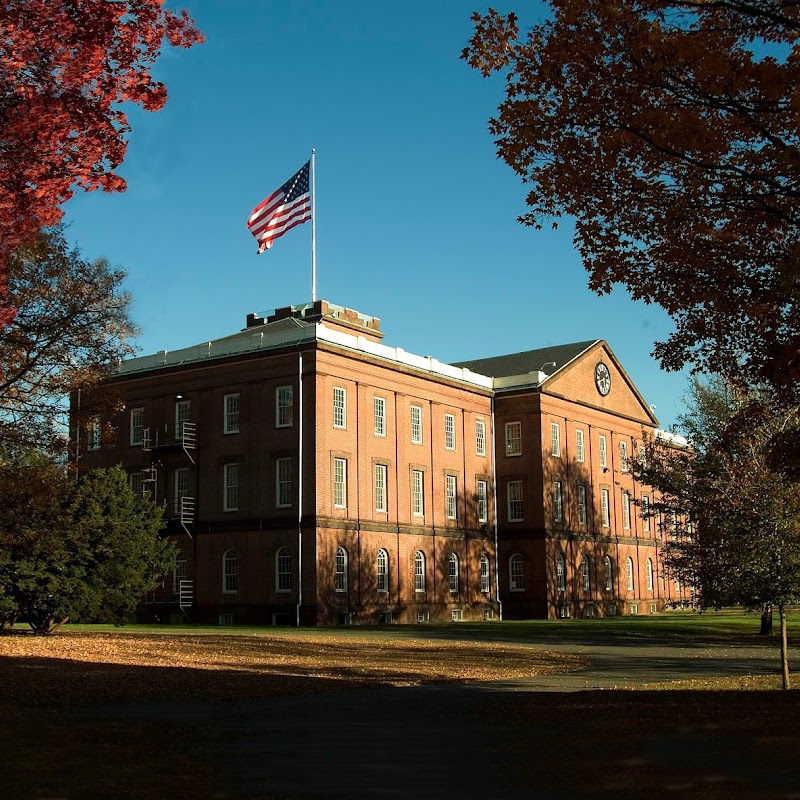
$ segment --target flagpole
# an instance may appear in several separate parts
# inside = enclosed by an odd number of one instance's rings
[[[315,201],[316,197],[315,184],[315,149],[312,147],[311,154],[311,220],[312,224],[311,229],[311,267],[312,271],[311,282],[311,295],[312,303],[316,302],[316,261],[315,238],[315,224],[316,220]]]

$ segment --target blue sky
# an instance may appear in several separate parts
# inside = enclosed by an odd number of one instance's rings
[[[246,314],[310,301],[310,223],[292,230],[261,256],[244,224],[252,208],[298,170],[316,148],[317,297],[379,317],[387,344],[452,362],[596,338],[605,338],[665,427],[674,424],[687,383],[684,375],[663,373],[650,355],[654,341],[666,337],[672,325],[660,309],[632,302],[622,288],[601,299],[589,291],[567,219],[555,231],[526,229],[515,220],[525,209],[525,188],[507,166],[497,160],[487,123],[502,98],[502,81],[483,79],[458,58],[471,33],[470,13],[485,6],[459,0],[337,0],[187,0],[167,6],[187,8],[207,37],[207,42],[190,50],[165,50],[155,69],[170,91],[166,107],[156,114],[130,109],[132,132],[126,160],[119,171],[129,184],[126,194],[80,194],[66,205],[69,236],[89,258],[104,256],[127,272],[142,354],[175,349],[227,335],[243,327]],[[523,23],[543,13],[542,5],[528,3]],[[518,7],[492,3],[500,12]]]

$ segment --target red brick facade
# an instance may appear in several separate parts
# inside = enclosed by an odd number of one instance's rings
[[[117,380],[124,403],[99,447],[89,434],[92,420],[75,425],[80,470],[119,463],[166,508],[170,532],[184,555],[175,572],[145,605],[144,616],[165,621],[183,614],[203,623],[323,624],[433,621],[517,617],[652,612],[673,598],[674,587],[660,577],[657,530],[647,531],[637,505],[642,493],[622,464],[618,442],[625,442],[631,455],[643,430],[654,430],[654,417],[606,345],[599,341],[548,375],[496,378],[475,368],[453,367],[382,345],[379,321],[320,301],[305,309],[282,309],[266,321],[251,316],[242,333],[195,348],[125,362]],[[610,370],[611,388],[606,396],[597,391],[593,371],[601,360]],[[606,466],[600,464],[599,436],[606,437]],[[558,426],[558,455],[553,455],[553,424]],[[182,612],[176,594],[182,580],[185,593]],[[602,490],[608,490],[608,519],[604,517]],[[610,590],[606,588],[606,560],[611,564]],[[624,508],[624,491],[631,496],[629,514]],[[509,483],[515,503],[509,519]],[[627,591],[629,558],[633,590]],[[576,448],[582,430],[583,453]],[[73,397],[75,420],[81,413]]]

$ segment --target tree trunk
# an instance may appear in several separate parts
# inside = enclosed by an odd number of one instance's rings
[[[790,684],[788,657],[788,645],[785,607],[780,603],[778,607],[780,623],[781,653],[782,685],[782,689],[790,689]]]
[[[765,604],[762,607],[760,629],[760,635],[764,635],[767,636],[772,634],[773,628],[773,610],[771,604]]]

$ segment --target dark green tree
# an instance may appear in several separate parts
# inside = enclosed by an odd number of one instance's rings
[[[174,562],[174,546],[160,536],[163,511],[148,498],[136,497],[129,488],[125,472],[119,467],[91,472],[75,482],[58,462],[47,455],[26,453],[4,457],[0,465],[0,609],[7,625],[20,616],[38,633],[50,633],[67,619],[120,623],[158,583]]]
[[[669,573],[693,586],[700,608],[740,605],[751,611],[776,607],[780,621],[782,677],[784,688],[790,688],[787,651],[786,606],[800,601],[800,484],[774,468],[772,453],[775,442],[796,430],[800,424],[800,410],[779,406],[767,391],[744,391],[715,376],[705,383],[693,382],[687,411],[678,424],[692,446],[683,447],[660,437],[646,440],[642,456],[635,460],[634,471],[639,479],[657,489],[657,501],[650,507],[659,520],[664,543],[664,562]]]

